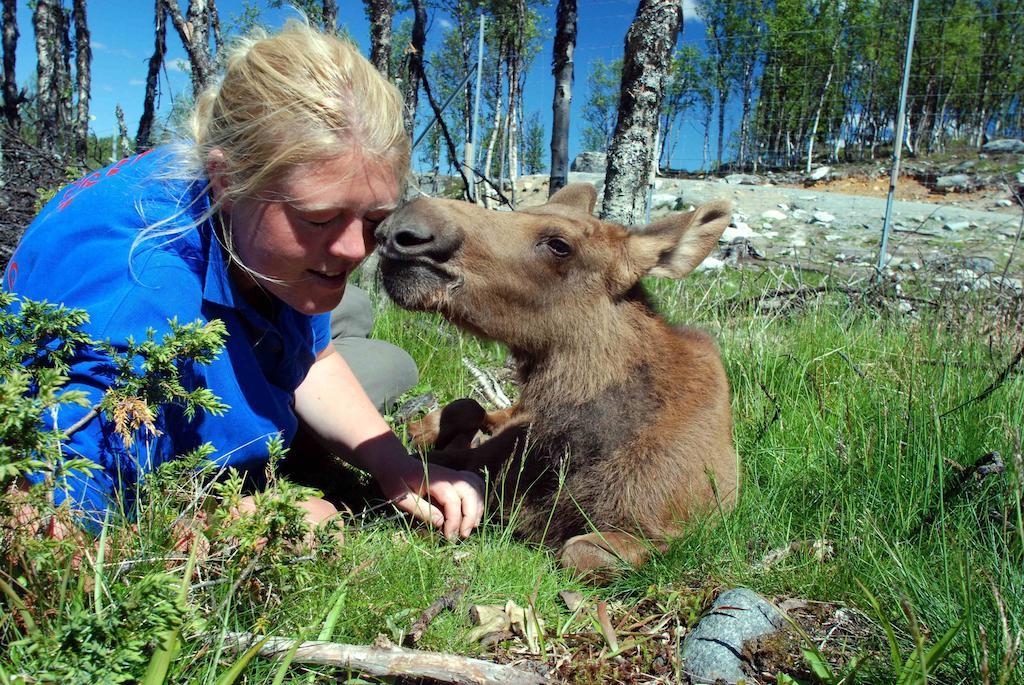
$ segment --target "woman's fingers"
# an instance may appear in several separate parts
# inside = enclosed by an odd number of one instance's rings
[[[412,515],[419,520],[436,527],[442,527],[445,522],[445,516],[443,512],[425,499],[411,492],[395,502],[396,507]]]

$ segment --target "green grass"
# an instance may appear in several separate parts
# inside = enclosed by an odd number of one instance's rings
[[[1024,474],[1014,457],[1024,421],[1024,376],[1019,369],[988,397],[942,415],[983,391],[1009,363],[1022,344],[1018,302],[999,311],[980,299],[908,316],[894,306],[839,294],[821,296],[789,309],[766,312],[733,303],[793,281],[793,277],[737,271],[650,283],[652,295],[670,320],[704,327],[718,338],[732,386],[736,446],[742,462],[742,492],[734,511],[691,523],[686,534],[648,564],[603,588],[583,586],[558,569],[550,551],[522,544],[493,524],[458,545],[392,520],[349,531],[337,557],[276,563],[240,585],[230,581],[241,571],[229,561],[201,576],[229,580],[196,589],[190,596],[191,613],[182,631],[184,643],[170,670],[170,682],[213,682],[239,658],[218,649],[217,634],[230,630],[289,636],[318,633],[335,600],[341,602],[341,614],[329,637],[336,642],[368,644],[381,634],[397,639],[427,605],[461,583],[469,586],[456,612],[445,612],[429,626],[420,647],[473,655],[482,649],[466,640],[470,604],[533,603],[549,627],[550,650],[560,638],[553,631],[571,618],[556,593],[569,588],[628,607],[654,598],[680,615],[694,612],[718,587],[745,585],[774,598],[796,597],[844,606],[864,617],[867,638],[845,647],[837,641],[822,650],[838,663],[860,656],[866,663],[863,682],[897,682],[898,669],[964,619],[947,652],[924,674],[910,667],[907,682],[983,682],[1019,682],[1023,671],[1018,653],[1004,666],[1005,636],[1016,637],[1024,619]],[[460,359],[494,370],[505,364],[501,346],[462,335],[438,317],[406,313],[382,303],[375,333],[409,350],[421,368],[420,392],[431,390],[441,403],[474,394],[473,380]],[[106,605],[164,562],[137,565],[115,577],[108,570],[117,560],[164,557],[168,536],[155,527],[133,537],[116,524],[106,543],[115,559],[107,561],[103,593],[78,580],[83,574],[57,570],[50,577],[65,580],[65,591],[30,597],[39,631],[58,632],[70,606]],[[30,673],[48,658],[24,645],[27,628],[8,615],[0,620],[1,684],[17,673]],[[961,471],[990,450],[1002,454],[1007,472],[971,482],[956,498],[943,499]],[[819,561],[802,546],[771,564],[761,563],[772,550],[803,542],[827,541],[832,553]],[[245,682],[271,682],[276,664],[256,658],[242,675]],[[883,626],[891,622],[899,659],[892,657]],[[579,618],[567,632],[595,632],[594,626]],[[292,667],[289,682],[308,682],[304,667]],[[173,563],[179,578],[184,559]],[[320,666],[316,673],[340,675]]]

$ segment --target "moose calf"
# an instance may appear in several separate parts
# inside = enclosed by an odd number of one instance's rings
[[[522,393],[513,409],[488,414],[472,400],[460,400],[420,423],[421,438],[437,441],[429,461],[502,475],[493,486],[514,516],[518,532],[528,538],[561,546],[561,563],[580,572],[600,570],[622,561],[635,565],[645,560],[651,541],[658,546],[693,514],[731,504],[737,494],[737,460],[732,443],[729,389],[715,341],[701,331],[670,326],[654,312],[639,281],[645,275],[679,278],[693,270],[715,246],[730,218],[729,203],[715,202],[632,230],[592,217],[597,192],[589,184],[572,184],[559,191],[543,206],[510,213],[493,212],[464,202],[422,198],[409,202],[377,228],[383,282],[391,298],[403,308],[439,312],[458,327],[507,345],[514,356]],[[469,443],[478,428],[494,435],[477,447]]]

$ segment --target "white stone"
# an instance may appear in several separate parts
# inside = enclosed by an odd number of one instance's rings
[[[675,194],[660,193],[652,195],[652,207],[674,206],[678,198]]]
[[[812,171],[810,175],[810,179],[816,181],[822,179],[830,173],[831,169],[829,166],[823,166],[817,168]]]
[[[708,256],[694,270],[695,272],[706,271],[715,271],[722,270],[725,266],[725,262],[714,257]]]
[[[730,243],[738,238],[749,238],[760,236],[755,232],[746,224],[738,221],[738,225],[727,227],[720,238],[720,242],[726,243]]]
[[[790,210],[790,206],[788,204],[784,203],[778,203],[777,206],[780,209],[785,212]]]
[[[970,227],[970,222],[966,221],[950,221],[943,224],[942,228],[946,230],[953,231],[957,231],[966,229]]]
[[[766,238],[771,239],[778,237],[779,233],[773,230],[766,230],[761,232],[761,235]]]
[[[761,217],[763,219],[771,221],[778,221],[785,220],[788,216],[782,212],[777,210],[770,209],[762,212]]]
[[[844,236],[837,234],[827,234],[823,237],[827,242],[831,242],[841,240]]]
[[[813,214],[813,219],[815,222],[828,224],[835,221],[836,217],[830,213],[825,211],[815,211]]]

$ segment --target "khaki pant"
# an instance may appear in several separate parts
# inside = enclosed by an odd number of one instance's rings
[[[373,326],[374,307],[367,294],[354,285],[348,284],[342,302],[331,314],[331,333],[334,346],[344,358],[371,399],[381,411],[385,411],[405,392],[418,382],[418,370],[412,357],[403,350],[387,342],[368,338]]]

